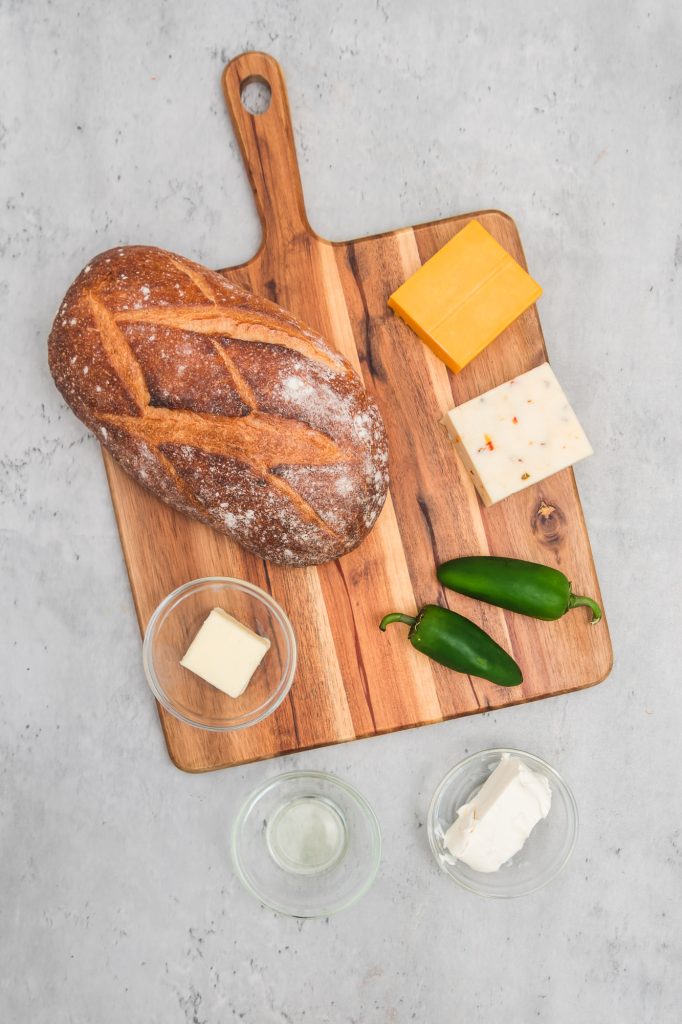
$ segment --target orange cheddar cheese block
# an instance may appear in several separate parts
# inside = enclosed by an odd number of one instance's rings
[[[477,220],[472,220],[389,297],[388,304],[453,372],[458,372],[542,295],[542,289]]]

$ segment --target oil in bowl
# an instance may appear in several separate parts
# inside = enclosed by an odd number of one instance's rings
[[[240,811],[233,828],[231,852],[234,869],[245,888],[260,901],[279,913],[304,918],[328,916],[351,905],[367,891],[376,876],[381,854],[380,830],[376,816],[363,796],[346,782],[324,772],[301,771],[286,773],[265,782],[250,795]]]
[[[311,796],[302,796],[283,804],[268,823],[266,831],[266,840],[271,856],[285,870],[300,874],[317,874],[333,867],[344,855],[348,841],[348,831],[340,808],[330,800]]]

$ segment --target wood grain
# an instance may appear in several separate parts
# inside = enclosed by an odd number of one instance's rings
[[[247,264],[222,271],[226,277],[286,307],[326,337],[353,364],[380,405],[387,427],[391,454],[391,494],[374,530],[356,550],[331,564],[305,569],[289,569],[264,563],[222,535],[169,509],[140,487],[105,453],[105,462],[138,618],[142,631],[156,606],[176,585],[206,575],[235,575],[264,587],[283,605],[292,620],[299,644],[299,668],[290,696],[268,720],[236,733],[216,734],[190,728],[158,708],[169,752],[174,764],[187,771],[204,771],[561,694],[598,683],[611,671],[612,655],[607,623],[589,628],[587,612],[576,611],[553,623],[540,623],[442,591],[435,576],[436,563],[462,554],[489,553],[537,560],[561,568],[574,582],[576,591],[601,597],[573,471],[567,470],[488,509],[483,508],[440,422],[447,409],[543,362],[546,352],[536,307],[531,308],[458,375],[454,376],[387,307],[389,293],[475,216],[522,265],[526,263],[514,221],[498,211],[480,212],[343,243],[330,243],[311,230],[305,211],[285,85],[278,62],[263,53],[246,53],[229,63],[223,77],[225,96],[263,224],[262,248]],[[376,624],[387,611],[413,612],[425,602],[441,602],[471,617],[511,651],[523,667],[525,683],[512,691],[450,672],[415,652],[400,629],[381,635]],[[273,95],[266,113],[249,114],[239,99],[243,85],[252,79],[267,81]]]

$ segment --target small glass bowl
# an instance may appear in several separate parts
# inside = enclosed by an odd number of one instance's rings
[[[356,789],[332,775],[315,771],[292,771],[266,781],[249,796],[239,813],[232,830],[231,853],[234,870],[246,890],[262,903],[278,913],[300,918],[327,917],[352,905],[369,889],[377,874],[381,855],[381,837],[378,821],[371,807]]]
[[[519,750],[499,748],[482,751],[466,758],[449,771],[436,789],[428,813],[427,832],[432,852],[440,867],[463,888],[482,896],[492,898],[514,898],[535,892],[550,882],[563,868],[571,856],[577,839],[578,825],[578,811],[572,792],[557,771],[538,757]],[[444,846],[445,833],[457,817],[457,809],[472,799],[499,763],[503,754],[510,754],[520,759],[532,770],[547,777],[551,790],[551,806],[547,817],[538,822],[521,850],[495,872],[485,873],[476,871],[454,857]]]
[[[166,710],[180,720],[198,728],[219,732],[241,729],[262,721],[282,703],[291,686],[295,673],[297,656],[296,639],[289,619],[274,599],[259,587],[245,581],[226,577],[209,577],[188,582],[175,590],[161,602],[149,620],[143,643],[143,663],[148,683],[155,697]],[[180,662],[205,619],[214,607],[220,607],[253,631],[270,640],[271,645],[243,694],[237,698],[232,698],[181,666]]]

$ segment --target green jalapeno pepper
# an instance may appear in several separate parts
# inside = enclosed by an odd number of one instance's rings
[[[592,611],[592,623],[598,622],[602,616],[601,608],[592,598],[572,594],[570,581],[562,572],[548,566],[517,559],[488,556],[475,556],[454,559],[443,564],[437,570],[438,579],[445,586],[463,595],[532,617],[545,620],[555,620],[561,617],[570,609],[580,606],[587,606]]]
[[[469,675],[481,677],[503,686],[515,686],[521,684],[523,679],[521,670],[513,658],[486,633],[470,620],[446,608],[434,605],[425,605],[416,617],[399,613],[388,614],[381,620],[380,627],[383,632],[389,623],[400,622],[409,625],[408,639],[417,650],[447,667]]]

